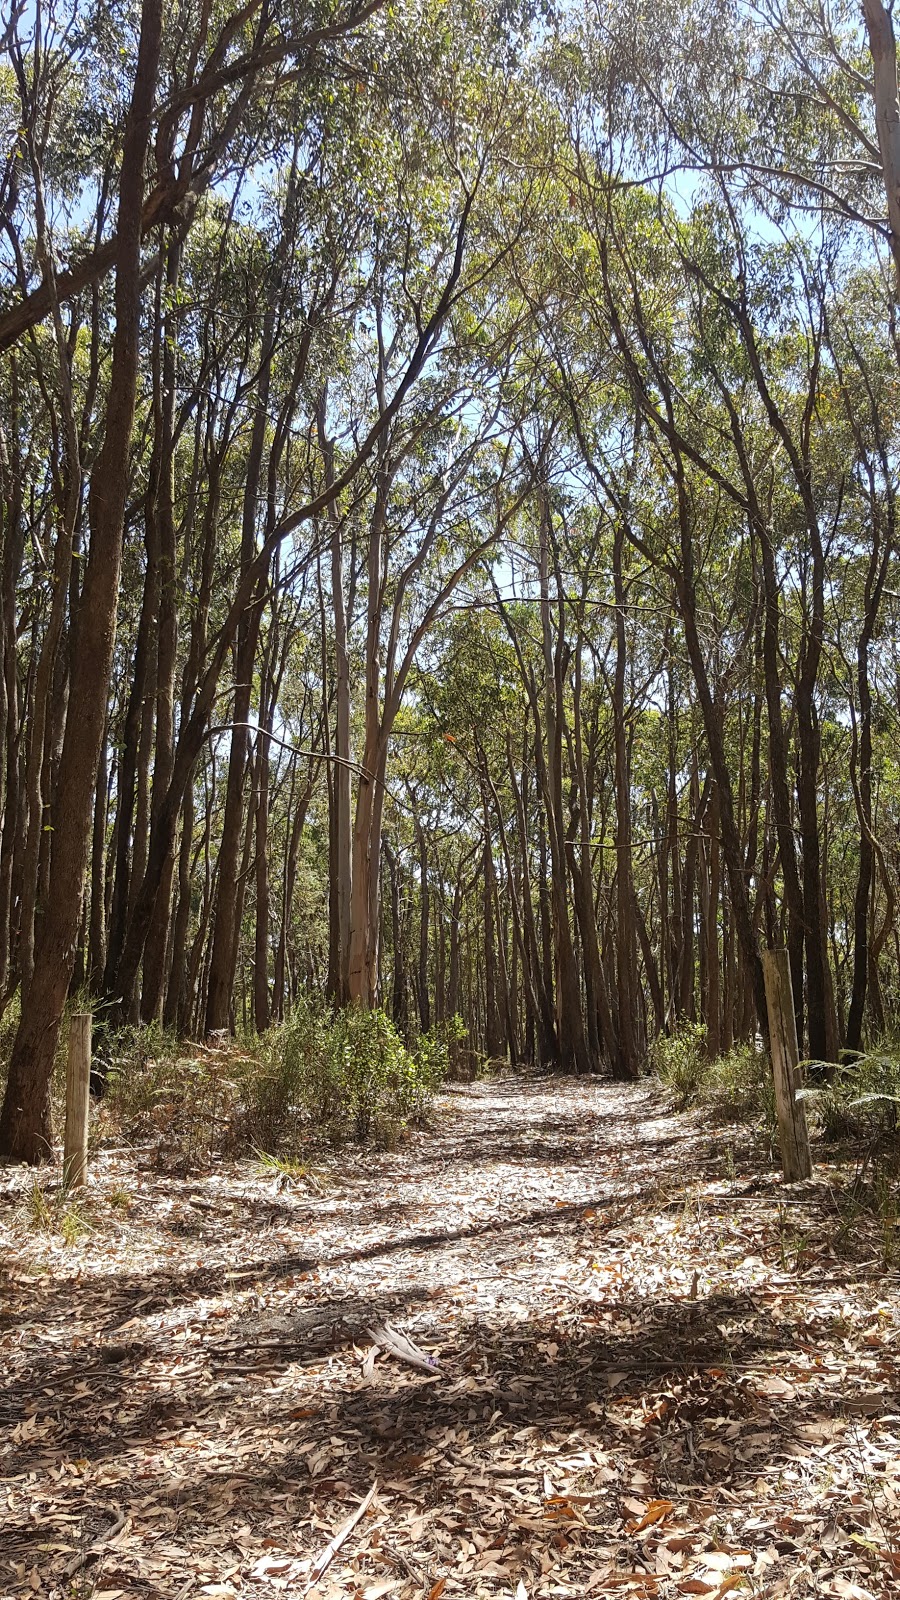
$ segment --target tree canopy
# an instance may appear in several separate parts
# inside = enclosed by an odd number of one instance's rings
[[[900,820],[897,499],[900,431],[900,125],[892,16],[885,7],[688,0],[618,8],[463,0],[404,0],[98,4],[13,9],[0,88],[0,1004],[17,1022],[0,1130],[0,1155],[38,1161],[50,1142],[49,1084],[64,1006],[79,991],[111,1022],[159,1022],[186,1035],[268,1028],[313,990],[337,1007],[386,1008],[408,1041],[441,1029],[480,1055],[633,1079],[656,1039],[697,1024],[711,1057],[768,1030],[760,950],[788,946],[800,1053],[831,1064],[898,1025]]]

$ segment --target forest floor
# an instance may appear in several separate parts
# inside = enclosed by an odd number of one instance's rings
[[[736,1131],[668,1112],[658,1085],[503,1078],[443,1092],[432,1125],[388,1153],[337,1153],[306,1178],[224,1158],[188,1175],[164,1171],[153,1149],[100,1151],[68,1237],[42,1228],[30,1174],[0,1171],[0,1442],[0,1596],[323,1597],[359,1600],[477,1597],[726,1595],[884,1597],[900,1592],[900,1279],[889,1248],[867,1219],[847,1212],[846,1172],[820,1162],[811,1183],[785,1188]],[[425,1372],[373,1347],[387,1320],[439,1363]],[[329,1552],[330,1542],[377,1484],[366,1510]]]

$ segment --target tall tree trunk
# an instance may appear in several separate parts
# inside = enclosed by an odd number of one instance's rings
[[[176,553],[174,459],[174,413],[176,390],[177,315],[175,302],[180,269],[181,245],[177,239],[171,244],[166,257],[166,309],[162,329],[162,377],[157,424],[159,432],[159,460],[157,498],[159,568],[155,724],[156,736],[150,826],[159,827],[159,817],[172,772],[174,756],[174,712],[178,622]],[[175,860],[174,840],[167,856],[145,947],[140,1015],[145,1022],[162,1018],[170,934],[171,899]]]
[[[420,880],[420,922],[418,978],[419,982],[419,1014],[421,1030],[426,1033],[431,1025],[431,1007],[428,983],[430,936],[430,895],[427,850],[424,832],[420,827],[418,832]]]
[[[163,1014],[164,1025],[168,1028],[179,1028],[185,1012],[185,988],[187,981],[187,940],[190,922],[192,866],[194,846],[194,789],[192,784],[187,787],[184,802],[181,837],[178,859],[176,911],[173,922],[168,977]]]
[[[270,742],[264,735],[271,732],[273,712],[270,706],[267,712],[265,729],[261,729],[258,741],[256,815],[254,982],[254,1023],[257,1034],[265,1032],[271,1022],[271,1008],[268,971],[269,957],[270,887],[269,876],[269,824]]]
[[[760,515],[758,528],[765,594],[763,645],[763,662],[769,741],[769,758],[773,805],[788,915],[787,945],[791,972],[798,1046],[803,1051],[805,1035],[804,978],[804,921],[803,894],[797,860],[788,770],[787,747],[782,708],[782,687],[778,645],[779,623],[779,588],[771,533]]]
[[[205,1024],[207,1033],[230,1027],[237,909],[239,896],[238,865],[241,844],[244,784],[250,738],[248,724],[253,695],[253,678],[262,607],[267,584],[265,573],[257,583],[252,604],[242,614],[237,633],[233,714],[225,804],[219,855],[219,867]],[[247,573],[255,564],[259,495],[268,424],[268,402],[277,323],[277,303],[273,294],[264,314],[261,361],[243,494],[241,545],[241,572]]]
[[[16,594],[24,555],[25,523],[23,512],[24,473],[22,469],[20,435],[18,364],[14,351],[9,358],[9,436],[0,422],[0,460],[3,492],[2,587],[0,606],[2,613],[2,641],[3,749],[3,822],[0,837],[0,1007],[4,1006],[12,985],[10,980],[14,967],[12,956],[12,889],[16,839],[22,836],[20,811],[22,788],[20,769],[21,703],[16,630]]]
[[[91,857],[88,978],[92,995],[101,991],[106,959],[105,875],[109,780],[107,754],[107,738],[104,732],[101,748],[95,797]]]
[[[345,600],[341,522],[334,504],[329,510],[331,569],[331,589],[334,635],[334,688],[335,692],[334,763],[330,778],[330,796],[333,809],[331,870],[334,900],[334,1002],[341,1007],[349,1001],[349,965],[352,853],[351,778],[351,694],[347,612]],[[323,457],[326,485],[330,487],[334,480],[334,445],[327,435],[327,391],[323,391],[319,409],[318,431]]]
[[[716,1060],[721,1052],[721,985],[718,920],[721,887],[720,880],[720,860],[718,786],[713,782],[707,816],[708,838],[708,886],[706,920],[707,1012],[707,1051],[711,1060]]]
[[[613,541],[613,563],[616,647],[612,697],[614,736],[614,774],[616,829],[617,984],[618,998],[618,1075],[632,1080],[639,1076],[640,1064],[636,1033],[636,1011],[637,955],[632,858],[631,797],[630,767],[625,710],[625,680],[627,663],[626,610],[627,595],[623,575],[624,526],[620,516],[616,522]]]
[[[147,518],[147,563],[137,635],[132,683],[126,707],[116,787],[116,855],[104,987],[107,993],[115,992],[128,917],[132,859],[132,839],[140,746],[147,698],[154,630],[157,572],[154,545],[155,532]]]
[[[377,913],[381,849],[380,822],[384,794],[379,786],[385,775],[389,730],[383,726],[381,705],[382,673],[382,643],[383,543],[389,480],[384,447],[379,450],[379,464],[374,505],[368,533],[363,757],[359,776],[351,849],[350,932],[348,967],[348,993],[350,1001],[367,1009],[374,1004],[377,985],[378,920]]]
[[[13,1048],[0,1122],[0,1157],[35,1163],[47,1156],[51,1140],[49,1088],[60,1024],[75,957],[100,750],[106,717],[120,575],[128,457],[135,407],[140,313],[140,248],[144,169],[156,87],[161,33],[161,0],[144,0],[135,80],[124,135],[119,190],[114,340],[104,439],[91,476],[89,508],[91,539],[71,656],[69,705],[57,790],[49,898],[36,947],[32,979]]]
[[[891,8],[884,5],[881,0],[863,0],[863,10],[874,71],[875,120],[882,167],[882,175],[887,204],[890,246],[900,293],[900,97],[898,93],[897,54]]]
[[[697,623],[693,549],[682,465],[679,458],[677,473],[681,538],[681,567],[676,583],[689,655],[701,708],[713,771],[719,790],[719,807],[723,855],[727,872],[736,931],[743,960],[751,977],[759,1025],[763,1035],[767,1037],[768,1029],[764,982],[744,870],[743,853],[735,818],[732,784],[721,730],[719,710],[714,702]]]
[[[495,915],[495,888],[489,817],[485,797],[483,797],[484,814],[483,865],[483,919],[484,941],[485,1007],[485,1053],[492,1060],[500,1057],[502,1049],[498,996],[498,966]]]
[[[568,889],[568,856],[563,796],[562,750],[565,711],[563,690],[567,659],[558,568],[549,501],[546,491],[542,491],[540,525],[540,606],[543,652],[543,714],[547,755],[542,751],[540,735],[536,740],[539,783],[545,795],[552,874],[550,886],[557,982],[556,1027],[562,1071],[581,1073],[590,1069],[584,1023],[581,993],[571,929]],[[555,645],[552,634],[548,571],[552,544],[557,580],[557,609],[559,613]],[[531,696],[535,707],[541,702],[535,691]]]

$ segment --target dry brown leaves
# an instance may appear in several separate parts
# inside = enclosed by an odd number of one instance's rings
[[[447,1094],[437,1128],[392,1154],[340,1158],[316,1192],[245,1162],[183,1179],[157,1172],[150,1152],[104,1152],[92,1166],[87,1233],[71,1244],[31,1226],[22,1200],[31,1178],[13,1171],[0,1179],[3,1276],[0,1504],[0,1595],[209,1597],[307,1595],[310,1600],[566,1596],[822,1596],[877,1600],[900,1592],[900,1399],[897,1364],[898,1284],[866,1237],[842,1240],[829,1175],[792,1190],[726,1162],[726,1137],[662,1112],[654,1089],[579,1082],[506,1080]],[[374,1346],[367,1330],[389,1323],[440,1365],[427,1373]],[[367,1510],[335,1541],[376,1481]]]

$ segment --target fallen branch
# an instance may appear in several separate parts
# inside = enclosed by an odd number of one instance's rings
[[[365,1498],[344,1523],[328,1544],[312,1563],[311,1576],[303,1594],[308,1594],[324,1573],[341,1546],[368,1509],[376,1493],[377,1478]]]
[[[381,1328],[367,1330],[368,1335],[378,1347],[394,1357],[430,1374],[434,1374],[439,1369],[436,1358],[428,1356],[405,1335],[386,1322]]]
[[[381,1552],[400,1567],[412,1581],[423,1586],[429,1581],[428,1576],[423,1569],[416,1564],[401,1551],[382,1539],[380,1546]]]
[[[88,1564],[90,1560],[101,1555],[104,1549],[123,1529],[128,1519],[125,1513],[121,1513],[105,1534],[72,1559],[65,1568],[65,1577],[70,1578]]]

